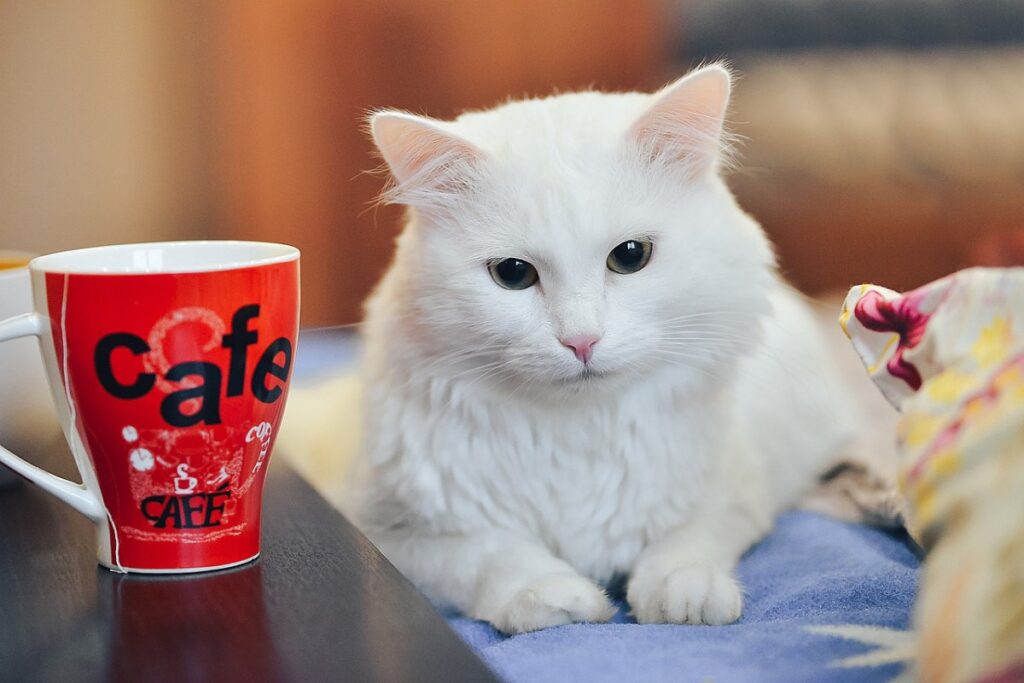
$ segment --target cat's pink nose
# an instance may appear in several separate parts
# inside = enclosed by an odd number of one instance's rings
[[[591,359],[594,345],[599,341],[600,337],[591,335],[572,337],[560,340],[562,345],[572,350],[576,356],[581,362],[586,363]]]

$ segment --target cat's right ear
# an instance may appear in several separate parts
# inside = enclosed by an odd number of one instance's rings
[[[471,185],[485,153],[469,142],[446,130],[443,122],[399,111],[387,110],[371,114],[369,121],[371,136],[394,178],[394,184],[383,194],[382,201],[427,208],[431,206],[444,205]]]
[[[721,165],[728,160],[730,148],[728,136],[723,127],[730,97],[732,75],[723,64],[717,63],[696,70],[652,95],[652,104],[630,129],[630,137],[642,158],[650,162],[659,163],[671,170],[679,170],[691,176]]]

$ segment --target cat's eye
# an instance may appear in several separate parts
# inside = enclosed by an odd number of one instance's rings
[[[607,267],[616,273],[625,274],[635,273],[645,267],[650,259],[652,251],[652,243],[648,240],[636,239],[625,241],[614,248],[609,254],[607,260]]]
[[[488,267],[494,281],[503,288],[514,290],[522,290],[530,287],[538,281],[538,273],[532,264],[517,258],[507,258],[502,260],[496,260],[489,262]]]

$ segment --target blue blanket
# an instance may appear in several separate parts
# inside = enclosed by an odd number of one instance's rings
[[[793,512],[780,518],[775,532],[746,554],[738,571],[747,592],[743,618],[734,626],[638,625],[629,618],[623,600],[613,624],[572,625],[506,638],[484,623],[453,615],[448,621],[503,679],[531,683],[577,681],[684,681],[726,683],[825,681],[889,681],[901,672],[903,656],[909,652],[908,622],[917,581],[918,560],[903,536],[842,523],[809,513]]]
[[[904,535],[838,522],[810,513],[795,512],[782,516],[773,533],[745,555],[738,570],[747,594],[741,622],[728,626],[636,625],[629,617],[627,608],[619,595],[619,612],[612,624],[575,624],[508,638],[484,623],[449,614],[450,625],[501,677],[511,682],[684,681],[726,683],[849,681],[889,681],[899,674],[912,646],[908,629],[920,564]],[[340,335],[312,334],[303,336],[296,366],[297,379],[315,376],[352,360],[353,341]]]

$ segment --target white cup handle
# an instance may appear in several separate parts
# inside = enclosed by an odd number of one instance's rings
[[[103,507],[95,494],[82,485],[58,477],[22,459],[0,445],[0,462],[15,472],[66,503],[76,510],[95,522],[100,522],[104,517]],[[46,321],[38,313],[28,313],[0,322],[0,342],[29,336],[39,336],[44,333]],[[71,431],[75,428],[72,424]]]

